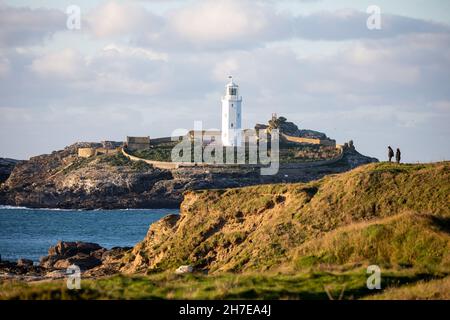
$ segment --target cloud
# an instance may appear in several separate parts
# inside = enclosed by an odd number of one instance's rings
[[[369,30],[365,24],[369,16],[366,12],[350,9],[314,12],[307,15],[295,15],[284,11],[280,12],[276,11],[271,1],[227,0],[203,0],[170,10],[163,15],[156,15],[134,3],[107,2],[94,10],[87,19],[92,33],[99,37],[127,36],[133,44],[174,51],[185,50],[231,50],[261,47],[268,43],[291,39],[324,40],[338,41],[356,39],[375,39],[390,38],[405,34],[422,33],[450,33],[449,26],[428,21],[391,14],[382,13],[382,30]]]
[[[122,3],[110,1],[99,6],[89,13],[86,20],[89,29],[96,37],[109,37],[138,34],[143,37],[150,37],[157,33],[163,23],[163,18],[153,14],[137,4],[131,3],[124,4]]]
[[[73,80],[82,78],[84,73],[86,72],[84,59],[79,52],[73,49],[63,49],[65,50],[47,54],[35,59],[31,64],[32,71],[44,78],[55,78],[65,80]]]
[[[215,48],[237,45],[241,46],[250,45],[255,41],[260,42],[266,40],[270,41],[276,39],[282,32],[286,32],[288,27],[288,18],[274,12],[270,7],[253,2],[243,1],[237,1],[218,0],[200,2],[194,5],[177,10],[169,14],[167,18],[170,30],[180,38],[197,45]]]
[[[144,46],[172,51],[207,50],[230,50],[262,47],[268,43],[295,38],[313,40],[330,40],[337,41],[355,39],[379,39],[414,33],[450,33],[449,26],[428,21],[384,13],[382,15],[382,30],[368,30],[366,26],[367,13],[355,10],[344,10],[315,12],[307,15],[296,15],[286,12],[277,12],[271,1],[227,0],[205,0],[195,2],[170,10],[160,15],[151,12],[137,2],[125,3],[114,1],[105,2],[83,15],[82,31],[96,38],[107,38],[111,39],[122,38],[136,46]],[[55,32],[66,31],[66,13],[53,9],[38,9],[20,8],[0,5],[0,46],[21,46],[38,44],[52,36]]]
[[[19,8],[7,6],[0,3],[0,47],[6,47],[38,44],[52,36],[55,32],[63,30],[66,28],[66,15],[62,12],[58,10],[48,9],[40,9]]]
[[[302,15],[295,17],[292,23],[295,37],[313,40],[332,40],[369,39],[376,39],[394,37],[400,35],[416,33],[449,33],[450,29],[448,25],[403,16],[384,13],[381,14],[381,30],[369,30],[365,24],[369,16],[367,13],[351,9],[344,9],[335,11],[325,11],[317,12],[307,15]]]

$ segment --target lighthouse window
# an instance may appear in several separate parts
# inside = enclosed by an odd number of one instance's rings
[[[233,123],[231,123],[231,128],[233,128]]]
[[[229,88],[229,95],[236,95],[237,93],[237,89],[235,88]]]

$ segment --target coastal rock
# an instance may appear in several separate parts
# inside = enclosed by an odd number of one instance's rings
[[[57,255],[61,256],[66,257],[72,256],[78,253],[83,253],[90,254],[90,253],[103,248],[99,245],[95,243],[81,242],[68,242],[60,241],[54,246],[49,248],[48,255],[53,256]]]
[[[49,248],[48,252],[48,256],[42,257],[40,261],[40,266],[49,269],[64,269],[74,264],[80,267],[80,269],[85,270],[93,268],[101,264],[101,258],[106,249],[95,243],[81,242],[68,242],[60,241],[54,246]]]
[[[19,276],[28,276],[33,277],[42,275],[44,271],[43,267],[38,266],[34,266],[31,260],[23,259],[19,259],[18,263],[14,262],[6,261],[0,261],[0,273],[3,278],[13,278]]]
[[[33,266],[33,261],[28,259],[22,259],[24,258],[17,260],[17,266],[20,267],[28,267]]]
[[[54,264],[53,267],[57,269],[67,269],[69,266],[74,265],[78,266],[81,270],[86,270],[91,269],[102,264],[102,261],[94,256],[82,253],[79,253],[74,256],[64,259],[57,260]]]
[[[131,252],[132,247],[114,247],[108,250],[95,243],[81,242],[66,242],[60,241],[54,246],[50,247],[48,251],[49,255],[41,258],[39,266],[34,265],[32,260],[24,259],[20,259],[16,262],[4,261],[0,261],[0,279],[10,279],[28,281],[33,281],[45,279],[58,279],[66,277],[66,269],[72,265],[77,265],[86,277],[96,277],[116,274],[122,265],[121,261],[127,253]]]

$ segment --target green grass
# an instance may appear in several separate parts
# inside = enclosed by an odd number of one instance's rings
[[[450,270],[450,236],[447,229],[442,230],[440,226],[450,219],[436,218],[425,215],[405,214],[371,222],[367,222],[340,228],[318,239],[311,240],[298,248],[296,262],[298,269],[325,265],[329,268],[362,263],[379,265],[383,267],[410,268],[414,267],[425,272],[443,270]]]
[[[123,166],[130,167],[132,170],[137,171],[146,171],[152,168],[152,166],[148,164],[143,161],[132,161],[126,157],[121,153],[117,153],[113,155],[106,155],[100,156],[99,161],[100,163],[104,163],[109,165],[112,166]]]
[[[121,153],[117,153],[112,155],[99,155],[87,158],[77,158],[73,163],[62,170],[62,174],[67,174],[74,171],[91,166],[100,165],[106,164],[106,165],[114,167],[126,167],[131,169],[135,171],[147,171],[153,167],[143,161],[131,161]]]
[[[135,151],[130,153],[135,156],[144,159],[156,161],[160,161],[171,162],[171,154],[173,147],[177,144],[175,143],[163,143],[165,144],[160,144],[152,147],[151,149]]]
[[[343,299],[358,299],[370,296],[375,292],[366,288],[367,275],[365,268],[349,272],[340,273],[322,272],[314,272],[294,274],[231,274],[211,275],[197,274],[177,275],[169,273],[160,273],[146,276],[140,275],[130,276],[120,275],[94,280],[81,280],[81,290],[68,290],[64,281],[61,280],[34,284],[19,282],[4,282],[0,284],[0,299],[328,299],[327,290],[336,300],[344,288]],[[428,275],[412,272],[387,271],[382,273],[382,289],[389,288],[394,288],[404,285],[432,279],[440,279],[446,275],[440,274]]]
[[[71,172],[87,166],[95,159],[94,157],[90,157],[88,158],[77,158],[73,163],[62,170],[63,175],[64,174],[67,174]]]
[[[338,156],[339,152],[336,148],[332,147],[316,145],[283,144],[282,144],[280,146],[280,162],[285,163],[290,163],[305,162],[323,160],[334,158]],[[171,162],[172,150],[178,142],[171,142],[155,145],[150,149],[131,152],[129,153],[140,158],[149,160]],[[237,163],[237,152],[236,148],[225,147],[222,149],[224,162],[229,163],[225,154],[234,152],[234,163]],[[191,156],[189,161],[194,162],[194,145],[191,143]],[[245,152],[245,163],[249,163],[249,158],[248,145]],[[202,147],[202,153],[206,148]],[[270,148],[269,146],[268,151],[270,156]]]

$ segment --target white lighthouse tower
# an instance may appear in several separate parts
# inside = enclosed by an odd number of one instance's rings
[[[226,91],[225,95],[222,99],[222,144],[225,146],[241,146],[242,141],[241,116],[241,109],[242,97],[239,96],[239,87],[233,81],[232,76],[229,76],[230,82],[226,86]]]

